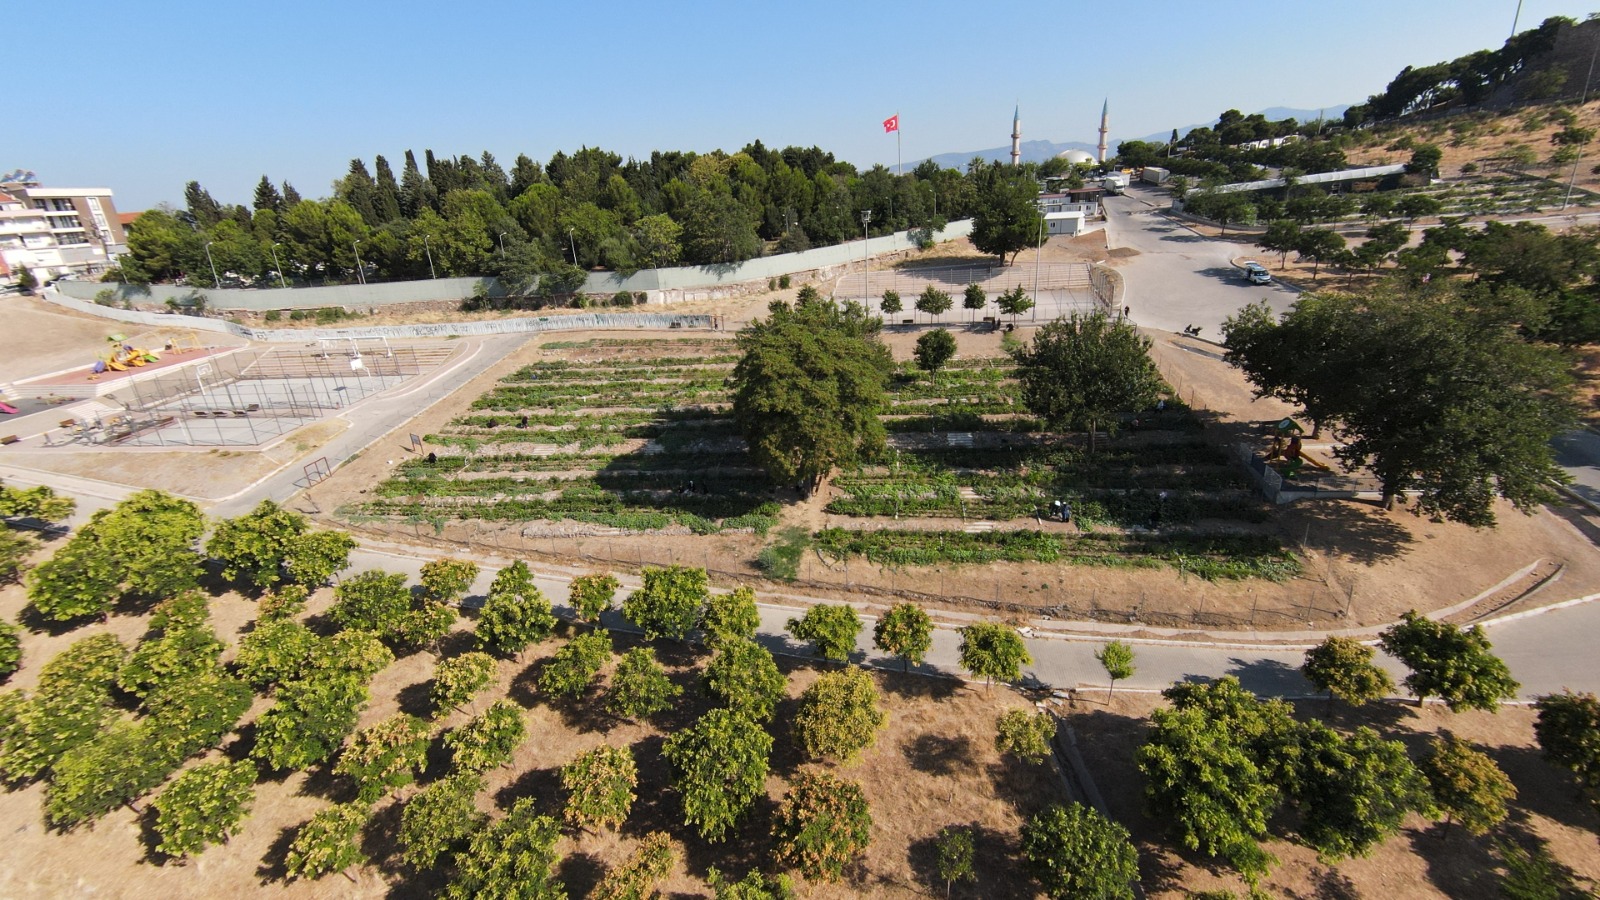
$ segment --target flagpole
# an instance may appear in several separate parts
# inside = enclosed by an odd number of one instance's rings
[[[898,110],[895,115],[896,119],[897,153],[897,177],[903,175],[901,163],[901,130],[899,127]]]

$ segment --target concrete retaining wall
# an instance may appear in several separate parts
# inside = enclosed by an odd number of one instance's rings
[[[87,302],[52,291],[45,291],[40,298],[69,309],[117,321],[145,326],[187,328],[234,335],[256,341],[276,343],[307,343],[320,338],[336,339],[384,337],[394,339],[504,334],[580,330],[616,330],[684,328],[706,330],[720,327],[720,317],[705,315],[683,315],[660,313],[594,313],[539,317],[512,318],[489,321],[334,328],[282,329],[255,329],[218,319],[127,310]]]
[[[78,300],[92,301],[98,293],[110,289],[117,303],[164,306],[169,299],[183,304],[195,293],[203,294],[210,309],[262,311],[339,307],[357,309],[404,303],[439,301],[456,302],[471,296],[481,283],[491,297],[503,295],[496,279],[473,277],[282,289],[217,289],[160,285],[142,286],[69,280],[56,284],[61,293]],[[641,270],[626,278],[615,272],[591,272],[582,289],[584,294],[609,296],[621,291],[646,293],[651,304],[719,298],[741,283],[762,283],[781,276],[817,271],[826,277],[837,273],[832,271],[872,257],[914,249],[917,245],[908,231],[869,239],[864,245],[855,242],[748,260],[738,264]],[[966,238],[972,231],[972,220],[954,221],[933,236],[937,243]]]

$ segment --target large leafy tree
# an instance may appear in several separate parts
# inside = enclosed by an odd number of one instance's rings
[[[480,647],[505,655],[519,654],[531,644],[542,641],[551,635],[557,623],[550,602],[534,584],[531,572],[525,562],[518,560],[500,571],[493,580],[486,600],[480,612],[475,635]]]
[[[1120,415],[1153,405],[1162,383],[1148,352],[1150,344],[1129,322],[1097,313],[1084,317],[1074,316],[1046,324],[1036,333],[1031,344],[1015,352],[1024,404],[1052,430],[1088,429],[1092,451],[1096,431],[1102,427],[1114,432]]]
[[[589,896],[590,900],[628,900],[657,896],[656,887],[670,873],[678,858],[678,853],[670,836],[664,832],[651,832],[645,836],[624,862],[607,872]]]
[[[447,559],[435,559],[423,564],[419,578],[424,592],[433,601],[448,605],[458,601],[467,593],[478,574],[478,566],[469,560]]]
[[[0,695],[4,702],[4,726],[0,733],[0,775],[12,782],[28,781],[45,773],[68,751],[88,741],[117,717],[112,692],[127,650],[114,635],[102,634],[78,640],[44,664],[35,696],[28,698],[16,691]]]
[[[871,676],[859,667],[825,673],[803,692],[793,723],[795,739],[808,756],[815,758],[829,758],[849,762],[874,743],[878,732],[888,719],[880,705],[878,690]]]
[[[1434,812],[1433,798],[1426,781],[1410,760],[1400,742],[1382,740],[1374,730],[1362,726],[1346,738],[1316,721],[1302,725],[1295,746],[1296,764],[1289,791],[1301,814],[1299,833],[1326,863],[1353,856],[1367,856],[1383,839],[1398,832],[1406,814],[1414,811],[1430,815]]]
[[[663,754],[671,765],[673,784],[681,796],[686,824],[693,826],[705,840],[717,842],[725,838],[728,831],[762,791],[767,774],[772,738],[753,720],[743,713],[726,709],[714,709],[707,712],[690,727],[676,732],[665,741]]]
[[[403,574],[369,570],[345,580],[335,590],[335,602],[329,611],[330,618],[344,629],[369,632],[378,635],[393,646],[403,649],[415,649],[432,643],[448,632],[456,617],[454,609],[446,604],[426,597],[414,597]]]
[[[1057,723],[1055,717],[1048,712],[1031,713],[1022,709],[1011,709],[1002,714],[996,721],[996,749],[1003,754],[1011,754],[1030,762],[1036,763],[1045,761],[1051,754],[1051,743],[1056,735]]]
[[[852,606],[846,605],[821,604],[810,607],[802,617],[788,619],[787,631],[798,640],[812,643],[815,656],[840,662],[848,662],[850,654],[856,649],[856,641],[862,627],[861,619]]]
[[[1010,681],[1020,677],[1021,666],[1033,662],[1016,630],[1002,624],[981,622],[960,629],[961,639],[959,650],[960,664],[975,676],[983,677],[991,687],[994,680]]]
[[[797,777],[781,802],[773,822],[773,836],[777,858],[782,864],[798,869],[807,879],[832,882],[842,879],[844,868],[864,852],[870,841],[872,818],[864,792],[859,784],[822,773],[806,772]]]
[[[1441,697],[1452,711],[1480,709],[1492,712],[1498,711],[1500,701],[1514,697],[1519,687],[1502,660],[1492,654],[1491,646],[1481,626],[1464,629],[1455,625],[1429,619],[1412,611],[1403,614],[1402,621],[1381,632],[1379,642],[1382,649],[1406,665],[1410,672],[1402,683],[1418,699],[1419,706],[1430,696]]]
[[[425,764],[430,730],[425,722],[408,714],[398,713],[354,734],[341,754],[333,773],[351,777],[356,783],[358,795],[364,802],[375,802],[391,790],[412,783],[418,770]]]
[[[1518,792],[1510,780],[1488,755],[1455,737],[1436,737],[1430,743],[1429,752],[1418,761],[1418,768],[1428,785],[1436,805],[1446,816],[1446,829],[1457,820],[1471,835],[1483,835],[1506,818],[1508,802],[1516,798]]]
[[[874,628],[874,644],[878,649],[902,658],[904,672],[913,664],[920,665],[932,642],[932,620],[920,606],[908,602],[895,605],[889,612],[879,618]]]
[[[1519,335],[1514,312],[1447,284],[1412,293],[1392,284],[1362,296],[1307,294],[1276,322],[1264,307],[1248,308],[1223,324],[1229,361],[1240,367],[1260,393],[1303,405],[1313,421],[1331,423],[1345,443],[1334,453],[1348,468],[1370,468],[1382,483],[1386,509],[1405,491],[1416,491],[1418,512],[1482,527],[1494,524],[1493,500],[1501,497],[1527,512],[1554,497],[1551,486],[1568,478],[1554,462],[1550,440],[1572,424],[1569,365],[1558,349],[1529,343]]]
[[[637,719],[671,708],[676,698],[682,694],[683,689],[669,679],[664,669],[657,661],[649,647],[636,647],[623,655],[612,677],[605,702],[607,711],[620,718]]]
[[[818,300],[791,306],[776,302],[769,307],[769,317],[753,321],[737,338],[742,355],[731,377],[734,416],[756,462],[777,482],[799,482],[807,494],[817,488],[836,465],[847,465],[885,445],[885,431],[877,414],[886,406],[886,383],[893,361],[878,336],[882,320],[868,315],[858,304]]]
[[[715,648],[730,640],[753,639],[760,622],[754,591],[745,585],[733,591],[709,596],[701,615],[700,626],[708,645]]]
[[[314,814],[299,830],[290,845],[286,857],[286,868],[290,877],[315,880],[325,875],[343,871],[363,861],[365,857],[360,845],[359,835],[369,816],[370,808],[366,803],[357,801],[327,807]]]
[[[1600,700],[1593,694],[1565,692],[1540,696],[1535,703],[1538,714],[1535,726],[1535,734],[1546,758],[1552,762],[1575,773],[1581,789],[1596,810],[1600,812]]]
[[[561,835],[558,823],[550,817],[538,815],[534,798],[523,797],[515,802],[506,816],[472,835],[466,849],[456,854],[457,874],[445,890],[445,896],[454,900],[475,900],[487,897],[515,897],[524,900],[566,900],[565,887],[556,879],[553,871],[557,858],[555,846]]]
[[[256,589],[268,589],[282,579],[285,561],[292,547],[307,529],[307,522],[304,516],[282,507],[273,501],[265,499],[251,512],[241,517],[219,521],[205,547],[207,554],[223,563],[223,576],[231,581],[240,581]]]
[[[999,257],[1002,263],[1013,262],[1020,250],[1040,244],[1044,236],[1044,217],[1037,203],[1038,183],[1034,173],[1027,167],[1015,167],[998,164],[980,164],[975,160],[971,176],[976,189],[976,204],[970,241],[981,252]]]
[[[477,808],[473,797],[485,787],[484,777],[475,773],[454,773],[426,786],[408,801],[402,810],[399,837],[401,858],[408,865],[418,870],[432,867],[441,855],[460,849],[487,818]]]
[[[118,673],[118,685],[123,691],[142,697],[162,685],[213,669],[225,646],[209,625],[208,597],[197,591],[191,591],[159,603],[151,621],[152,631],[135,649]]]
[[[445,734],[444,745],[452,751],[452,763],[461,772],[480,773],[509,762],[516,749],[526,737],[526,725],[521,707],[508,699],[494,701],[480,716]]]
[[[436,715],[453,708],[459,708],[488,686],[496,671],[495,660],[487,654],[479,652],[468,652],[455,657],[441,660],[436,667],[434,681],[429,693]]]
[[[201,558],[194,548],[205,527],[203,515],[195,504],[151,489],[135,494],[111,509],[98,511],[54,556],[28,573],[28,596],[41,615],[60,622],[106,614],[123,597],[165,598],[197,586],[201,570]]]
[[[257,741],[250,754],[267,768],[280,771],[302,769],[330,757],[356,725],[359,713],[370,698],[365,681],[355,676],[341,673],[315,673],[310,677],[280,684],[275,704],[261,715],[257,722]]]
[[[612,654],[612,640],[609,632],[598,630],[578,635],[570,640],[547,661],[538,677],[539,689],[555,696],[571,699],[578,697],[591,685]]]
[[[1351,638],[1330,635],[1320,644],[1307,651],[1301,671],[1309,681],[1319,689],[1327,692],[1330,706],[1336,696],[1356,706],[1381,698],[1394,689],[1394,684],[1388,673],[1373,663],[1374,649]]]
[[[785,680],[772,655],[766,648],[750,640],[732,640],[724,643],[706,668],[704,683],[706,692],[729,708],[762,723],[771,719],[778,700],[783,696]]]
[[[956,340],[949,330],[942,328],[936,328],[918,337],[914,351],[914,359],[919,369],[931,373],[936,373],[955,356],[957,348]]]
[[[562,786],[567,795],[564,816],[568,824],[581,829],[592,831],[602,827],[619,828],[627,818],[635,799],[638,774],[632,752],[626,748],[600,747],[579,755],[560,769]]]
[[[622,610],[628,620],[643,629],[647,638],[665,637],[682,641],[694,627],[708,596],[708,577],[705,569],[673,565],[666,567],[646,567],[642,573],[642,585],[624,600]]]
[[[1163,692],[1174,706],[1152,712],[1152,732],[1136,757],[1145,779],[1149,813],[1171,825],[1186,848],[1222,858],[1252,879],[1264,873],[1272,859],[1258,844],[1283,796],[1281,783],[1288,780],[1282,747],[1291,746],[1295,727],[1289,707],[1281,701],[1261,702],[1240,687],[1231,675],[1207,685],[1177,684]]]
[[[602,614],[613,607],[615,595],[621,584],[615,576],[604,573],[592,573],[573,578],[569,588],[569,601],[579,621],[598,622]]]
[[[1022,850],[1029,869],[1044,887],[1046,895],[1053,898],[1100,898],[1104,900],[1134,897],[1132,884],[1138,879],[1137,853],[1125,828],[1090,808],[1077,803],[1054,805],[1029,819],[1022,828]]]
[[[257,772],[249,761],[219,761],[199,765],[180,774],[150,803],[156,814],[155,832],[159,839],[157,849],[170,856],[185,857],[199,854],[210,844],[223,842],[240,831],[240,824],[252,805]]]

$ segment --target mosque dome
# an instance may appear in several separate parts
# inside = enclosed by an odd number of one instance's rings
[[[1070,149],[1057,154],[1056,158],[1064,160],[1074,165],[1087,163],[1091,164],[1096,161],[1094,155],[1079,149]]]

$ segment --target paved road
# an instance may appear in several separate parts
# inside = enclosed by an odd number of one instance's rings
[[[1178,333],[1189,324],[1201,326],[1201,338],[1220,340],[1220,323],[1242,306],[1265,299],[1277,311],[1286,310],[1297,295],[1292,289],[1279,285],[1261,286],[1249,284],[1232,259],[1251,252],[1240,244],[1204,238],[1158,211],[1163,208],[1136,190],[1130,195],[1105,197],[1107,216],[1107,241],[1109,249],[1128,248],[1139,252],[1117,264],[1126,281],[1126,303],[1131,309],[1131,319],[1139,325]]]

